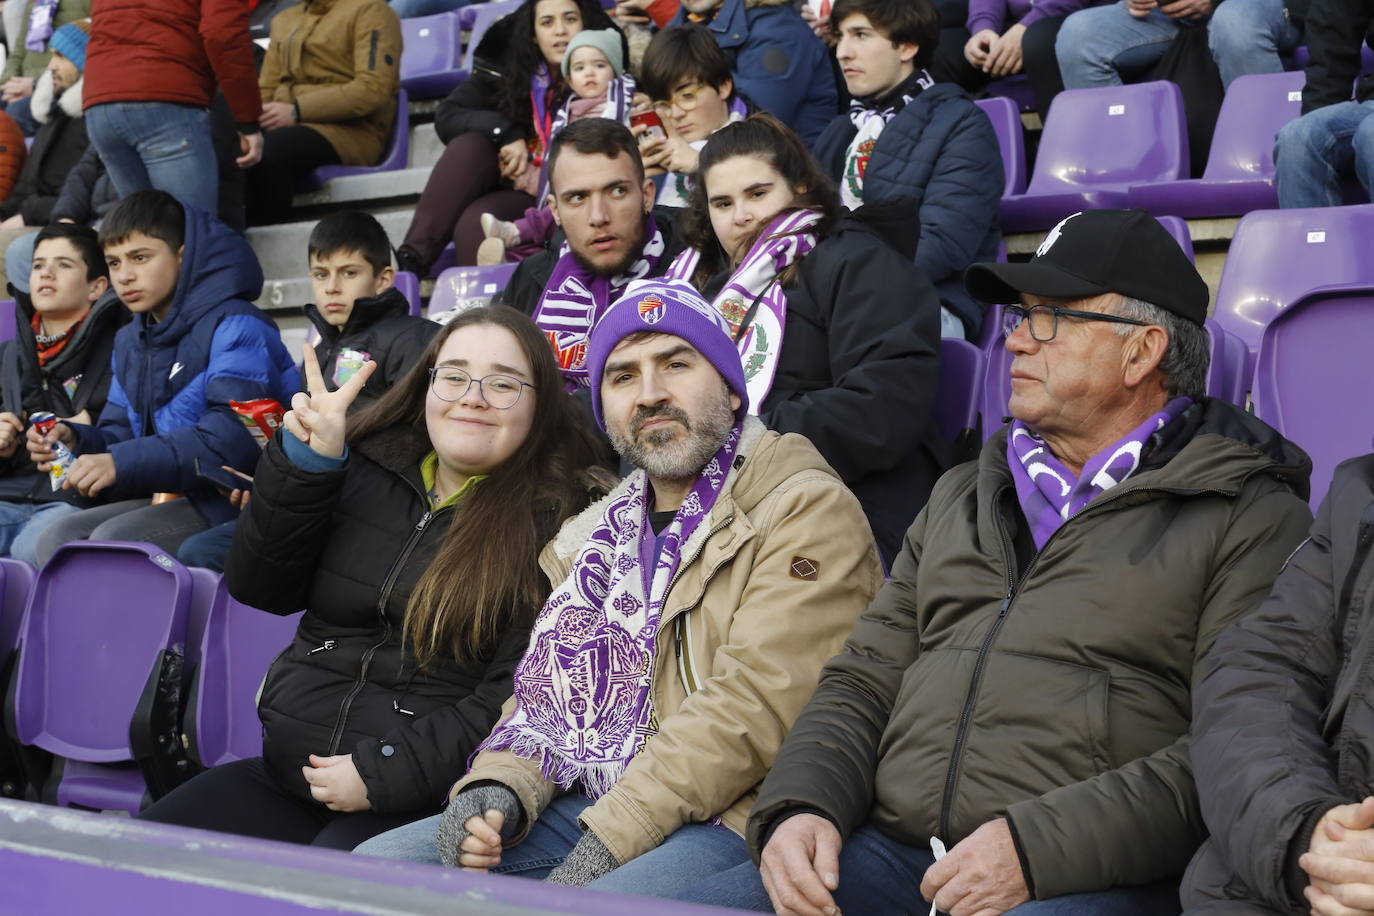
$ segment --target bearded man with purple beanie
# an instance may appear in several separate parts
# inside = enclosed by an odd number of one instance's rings
[[[772,432],[748,413],[744,371],[724,319],[689,286],[672,280],[632,282],[589,334],[587,364],[595,417],[621,456],[636,468],[611,494],[568,522],[540,558],[554,590],[537,619],[500,723],[477,753],[444,814],[377,837],[357,849],[359,853],[461,866],[647,896],[672,897],[730,867],[750,862],[743,829],[756,793],[789,727],[815,687],[817,675],[881,584],[882,572],[868,523],[857,500],[804,436]]]

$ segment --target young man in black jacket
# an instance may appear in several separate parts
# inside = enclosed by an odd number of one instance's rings
[[[440,326],[435,323],[409,314],[409,302],[393,285],[390,242],[383,228],[372,215],[358,211],[345,211],[326,216],[315,226],[308,243],[308,258],[314,301],[302,309],[321,336],[314,349],[327,386],[332,392],[347,382],[369,359],[378,365],[353,404],[355,408],[371,405],[412,367]],[[181,563],[222,571],[236,526],[237,518],[186,539],[177,552]]]
[[[0,551],[36,564],[34,537],[23,537],[23,529],[34,516],[71,513],[95,504],[72,490],[53,488],[48,473],[38,471],[21,445],[30,415],[43,411],[88,424],[103,411],[111,378],[111,355],[115,334],[128,314],[109,286],[108,273],[95,231],[86,227],[57,223],[38,232],[30,281],[31,295],[11,289],[16,301],[16,337],[0,346]]]
[[[1357,83],[1352,101],[1350,86],[1361,74],[1362,45],[1369,43],[1374,47],[1374,0],[1312,0],[1304,22],[1310,56],[1303,96],[1302,117],[1288,123],[1277,136],[1274,152],[1278,198],[1282,208],[1337,206],[1343,203],[1342,182],[1354,174],[1368,193],[1374,185],[1374,79],[1364,78]]]

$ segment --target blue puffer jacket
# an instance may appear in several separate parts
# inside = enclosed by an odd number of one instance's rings
[[[829,51],[810,29],[789,0],[725,0],[712,21],[705,24],[731,60],[731,68],[736,88],[759,108],[767,111],[791,127],[811,147],[839,109],[838,89]],[[686,10],[681,8],[669,26],[686,25]]]
[[[194,458],[209,466],[226,465],[251,471],[257,464],[261,450],[228,403],[273,397],[285,406],[300,387],[299,376],[273,322],[250,302],[260,294],[263,278],[257,259],[245,240],[215,219],[188,206],[184,253],[173,305],[162,323],[151,322],[147,313],[140,314],[117,333],[112,363],[114,375],[107,402],[96,427],[71,424],[78,438],[78,453],[108,452],[114,457],[117,477],[110,495],[128,498],[160,492],[184,493],[209,524],[227,520],[237,513],[227,501],[195,475]]]
[[[864,201],[905,199],[915,201],[921,228],[914,262],[934,285],[942,304],[962,320],[969,338],[975,335],[982,322],[983,307],[964,290],[962,277],[966,268],[974,262],[995,260],[1001,238],[998,208],[1005,182],[1001,153],[991,121],[955,84],[939,83],[919,93],[885,128],[876,142],[864,176]],[[816,156],[827,173],[841,182],[848,148],[857,131],[847,113],[835,118],[816,145]],[[874,104],[883,107],[892,96],[911,91],[916,76]]]

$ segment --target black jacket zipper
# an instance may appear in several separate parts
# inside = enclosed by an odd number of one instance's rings
[[[381,589],[376,608],[383,630],[380,641],[368,648],[362,657],[358,676],[353,686],[340,705],[327,753],[331,757],[337,754],[351,705],[366,684],[371,661],[377,652],[389,642],[391,634],[391,623],[386,614],[386,606],[399,574],[433,518],[452,507],[443,507],[439,509],[426,509],[411,532],[398,556],[393,562]],[[424,494],[407,479],[406,481],[420,497],[423,505],[429,506],[428,496]]]
[[[1000,606],[997,615],[980,645],[964,703],[957,723],[954,741],[943,792],[939,821],[940,839],[951,845],[952,836],[950,816],[962,755],[967,739],[968,724],[972,716],[988,656],[1019,591],[1045,551],[1073,520],[1098,511],[1120,498],[1135,493],[1170,493],[1178,495],[1197,495],[1207,492],[1224,492],[1217,490],[1188,490],[1162,487],[1123,490],[1119,492],[1110,491],[1061,526],[1031,558],[1018,578],[1015,573],[1016,565],[1014,551],[1001,512],[996,510],[996,520],[1007,564],[1008,591]],[[993,504],[1000,504],[1002,491],[1000,489]]]

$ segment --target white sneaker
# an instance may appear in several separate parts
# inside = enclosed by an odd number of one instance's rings
[[[519,230],[513,222],[500,220],[492,213],[483,213],[480,217],[480,223],[484,236],[489,239],[498,238],[502,240],[507,247],[514,247],[521,242]]]

